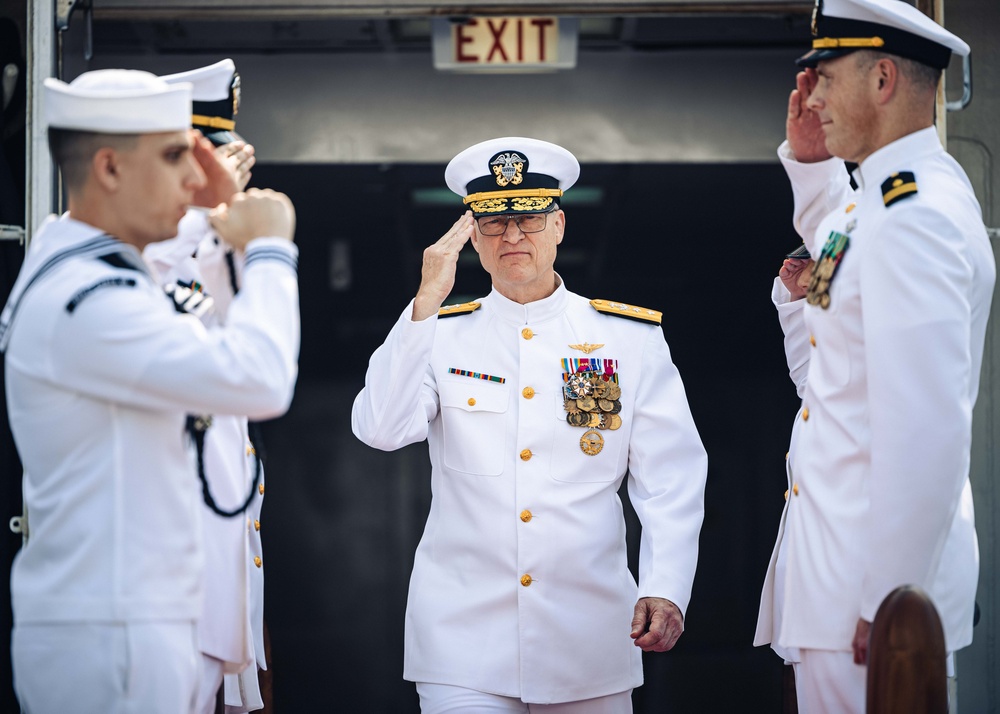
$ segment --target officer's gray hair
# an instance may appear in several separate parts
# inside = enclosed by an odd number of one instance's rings
[[[894,62],[902,76],[908,80],[914,87],[920,90],[935,92],[943,72],[939,69],[930,66],[918,61],[875,50],[859,50],[857,60],[859,69],[865,72],[881,59],[888,59]]]
[[[75,190],[82,187],[88,175],[90,163],[97,151],[102,148],[109,147],[119,151],[125,151],[135,148],[140,134],[108,134],[55,128],[49,127],[48,138],[51,156],[61,170],[64,183],[68,190]]]

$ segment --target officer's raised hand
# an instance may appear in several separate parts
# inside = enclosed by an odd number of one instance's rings
[[[285,194],[268,189],[257,189],[253,188],[245,193],[237,193],[229,203],[218,206],[210,215],[209,220],[212,227],[223,240],[235,248],[242,249],[253,239],[261,237],[276,237],[292,240],[295,226],[295,212],[291,201]]]
[[[818,81],[816,69],[808,68],[796,74],[796,89],[791,92],[786,120],[786,138],[797,161],[804,163],[813,163],[831,158],[831,154],[826,150],[825,134],[822,128],[820,117],[808,107],[809,99]]]
[[[192,154],[204,172],[206,178],[205,185],[195,193],[192,204],[196,206],[207,208],[213,208],[228,201],[243,188],[239,183],[233,166],[229,165],[225,156],[217,152],[210,141],[202,136],[198,131],[192,130],[194,141]]]
[[[421,282],[414,302],[411,320],[420,322],[436,313],[454,286],[458,257],[464,245],[468,242],[474,230],[474,221],[471,210],[467,212],[436,242],[424,250]]]
[[[672,649],[683,631],[683,617],[675,603],[663,598],[646,597],[638,600],[634,609],[631,634],[634,644],[644,651],[664,652]]]

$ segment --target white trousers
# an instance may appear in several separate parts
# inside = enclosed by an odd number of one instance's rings
[[[867,666],[854,664],[852,652],[802,649],[800,653],[801,659],[800,663],[793,663],[799,714],[864,714],[866,707]],[[955,675],[953,653],[948,653],[946,662],[947,676],[951,678]]]
[[[632,714],[631,690],[591,699],[555,704],[529,704],[515,698],[486,693],[451,685],[417,682],[416,687],[419,696],[422,714],[628,714]]]
[[[223,661],[203,653],[200,656],[201,669],[196,704],[196,713],[201,714],[215,714],[218,692],[223,683],[224,671],[224,665]]]
[[[864,714],[866,706],[866,689],[867,667],[853,663],[853,652],[809,649],[801,649],[799,662],[794,664],[796,692],[799,714]]]
[[[194,622],[131,622],[115,624],[81,623],[16,625],[12,633],[11,644],[15,692],[23,710],[31,714],[64,714],[68,712],[99,712],[103,714],[188,714],[194,710],[199,671],[199,656]]]

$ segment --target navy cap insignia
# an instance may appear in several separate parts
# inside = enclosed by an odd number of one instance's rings
[[[496,182],[498,186],[504,187],[508,185],[519,185],[523,180],[523,174],[527,169],[528,160],[515,152],[510,151],[497,153],[490,159],[490,166],[496,177]]]
[[[914,174],[911,172],[898,172],[893,174],[881,184],[884,205],[888,207],[899,201],[914,195],[918,192]]]

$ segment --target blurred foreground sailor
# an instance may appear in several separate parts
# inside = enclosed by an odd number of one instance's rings
[[[642,683],[641,651],[669,651],[681,633],[695,573],[707,460],[660,326],[660,312],[602,299],[592,301],[570,292],[553,267],[567,222],[558,200],[579,176],[579,163],[565,148],[534,139],[509,137],[482,142],[458,154],[445,169],[446,182],[470,208],[424,255],[420,288],[372,359],[352,415],[353,433],[370,446],[389,451],[427,439],[432,466],[432,505],[411,576],[405,624],[404,678],[416,682],[423,712],[553,712],[581,714],[631,712],[631,690]],[[470,240],[492,282],[493,292],[473,303],[442,307],[454,284],[459,251]],[[627,567],[624,518],[617,492],[627,472],[630,498],[643,525],[638,588]]]
[[[193,712],[199,667],[196,621],[201,611],[203,570],[202,499],[193,452],[185,428],[187,414],[227,413],[271,418],[287,410],[296,376],[299,337],[293,207],[284,195],[264,190],[236,195],[211,218],[217,234],[246,256],[242,290],[229,307],[226,328],[211,332],[186,309],[198,310],[198,301],[171,301],[141,259],[142,248],[177,234],[178,223],[207,181],[201,165],[210,165],[211,144],[191,134],[191,85],[170,85],[147,72],[106,70],[84,73],[70,84],[50,79],[45,82],[45,117],[51,149],[67,187],[69,212],[47,220],[34,237],[0,322],[0,347],[6,351],[7,397],[11,428],[25,469],[24,486],[30,533],[11,570],[14,686],[23,710],[33,712]]]
[[[937,84],[952,55],[968,55],[968,45],[909,5],[895,0],[824,0],[815,13],[813,50],[798,60],[803,70],[788,101],[787,139],[778,152],[791,180],[795,202],[795,224],[815,262],[803,312],[812,345],[798,439],[790,465],[795,482],[787,513],[788,564],[779,644],[802,651],[796,676],[800,712],[864,711],[868,631],[879,604],[898,585],[914,585],[928,592],[943,622],[949,653],[971,643],[978,556],[969,473],[972,411],[977,395],[987,321],[996,269],[979,205],[964,171],[943,149],[933,124]],[[856,162],[854,192],[843,175],[843,161]]]
[[[202,671],[197,710],[200,714],[214,713],[217,694],[225,676],[226,711],[231,714],[264,708],[258,681],[258,668],[266,670],[263,642],[263,561],[261,556],[260,515],[264,491],[263,466],[245,416],[216,414],[204,436],[204,471],[216,508],[206,508],[203,524],[205,560],[204,602],[198,628],[199,648],[202,654]],[[198,315],[207,328],[225,324],[229,307],[242,281],[243,259],[241,253],[221,241],[209,224],[207,209],[226,202],[246,186],[255,161],[254,148],[235,133],[235,116],[240,100],[240,81],[233,60],[225,59],[209,66],[162,77],[170,85],[189,81],[193,89],[192,123],[216,146],[204,168],[209,186],[195,196],[194,205],[181,222],[177,237],[148,245],[142,255],[176,296],[197,293],[212,304]]]

